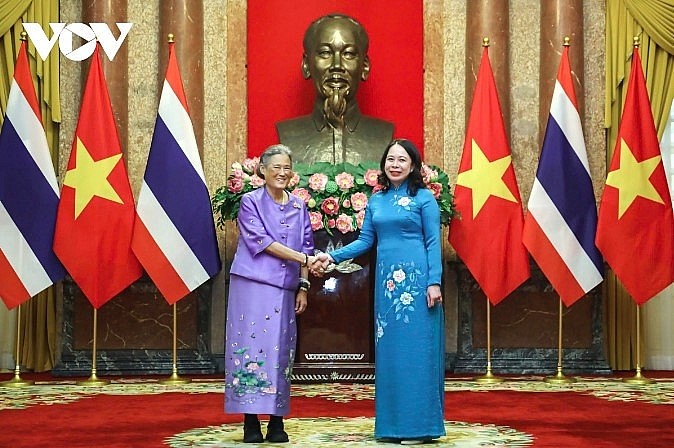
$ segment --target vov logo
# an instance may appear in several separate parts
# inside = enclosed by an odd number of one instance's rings
[[[116,39],[106,23],[91,23],[87,24],[81,23],[49,23],[53,36],[49,39],[39,23],[23,23],[24,28],[42,60],[45,60],[58,40],[59,49],[64,56],[73,61],[82,61],[90,57],[95,50],[97,40],[110,61],[112,61],[123,43],[133,24],[129,23],[116,23],[120,35]],[[85,43],[73,49],[73,36],[79,36]]]

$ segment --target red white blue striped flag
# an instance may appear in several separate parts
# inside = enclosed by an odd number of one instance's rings
[[[169,304],[173,304],[205,282],[220,271],[221,265],[209,193],[207,188],[192,124],[174,51],[174,44],[169,42],[169,55],[168,66],[159,104],[159,109],[146,168],[137,204],[137,213],[132,244],[132,249],[146,271]]]
[[[10,90],[5,118],[0,135],[0,297],[10,309],[26,301],[65,276],[65,271],[52,249],[57,207],[59,200],[59,192],[53,165],[41,119],[41,115],[27,58],[26,41],[20,47]]]
[[[603,260],[594,242],[597,224],[597,210],[581,123],[572,81],[568,52],[569,47],[565,46],[563,52],[551,103],[551,108],[536,176],[529,200],[522,241],[534,259],[560,296],[565,305],[570,306],[603,280]]]

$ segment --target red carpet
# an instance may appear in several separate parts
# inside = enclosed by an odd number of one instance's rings
[[[494,385],[480,385],[470,379],[449,379],[446,383],[446,436],[430,446],[473,447],[481,446],[524,447],[674,447],[674,379],[663,378],[650,385],[632,385],[615,378],[581,378],[575,383],[561,386],[549,385],[539,378],[519,377]],[[76,386],[73,381],[38,381],[37,385],[20,388],[0,388],[0,437],[2,447],[215,447],[248,446],[241,443],[241,416],[223,414],[222,381],[210,379],[196,379],[184,386],[164,386],[150,380],[130,380],[114,379],[112,384],[99,387]],[[374,405],[372,385],[330,384],[293,386],[292,413],[285,423],[292,442],[281,446],[323,447],[374,446],[378,443],[372,438]],[[8,379],[12,376],[3,374],[0,379]]]

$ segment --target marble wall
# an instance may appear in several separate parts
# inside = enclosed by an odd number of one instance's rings
[[[204,124],[203,163],[208,186],[212,192],[226,180],[230,163],[246,154],[246,85],[245,72],[246,0],[241,0],[203,1],[204,75]],[[455,179],[464,138],[466,115],[465,99],[466,19],[467,0],[423,0],[424,16],[425,148],[427,161],[441,166]],[[511,108],[510,122],[505,125],[510,130],[513,158],[522,198],[526,204],[533,181],[539,153],[539,62],[540,2],[536,0],[509,0],[509,52],[511,84],[509,92],[501,93],[509,96]],[[158,73],[159,32],[158,19],[162,1],[128,0],[127,21],[134,24],[126,42],[128,46],[128,146],[126,150],[129,176],[134,194],[138,194],[153,130],[162,74]],[[605,149],[603,121],[604,69],[604,0],[584,0],[584,72],[585,136],[596,193],[599,198],[605,172]],[[62,180],[78,115],[83,72],[89,65],[61,58],[62,120],[60,139],[59,179]],[[211,314],[211,340],[213,353],[221,353],[224,334],[224,275],[220,274],[214,283]],[[446,268],[447,351],[455,353],[457,348],[458,292],[455,272]],[[61,22],[81,22],[82,0],[61,0]],[[230,227],[219,232],[222,256],[227,268],[231,260],[235,231]],[[445,254],[448,261],[455,256],[446,243]]]

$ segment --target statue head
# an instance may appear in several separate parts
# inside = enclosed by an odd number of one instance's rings
[[[368,54],[369,39],[365,30],[359,22],[349,16],[338,14],[330,14],[319,18],[312,23],[305,32],[303,43],[304,50],[302,62],[302,73],[305,79],[312,78],[318,99],[324,100],[324,108],[327,118],[343,116],[348,103],[355,100],[355,95],[361,81],[365,81],[369,77],[370,65]]]

